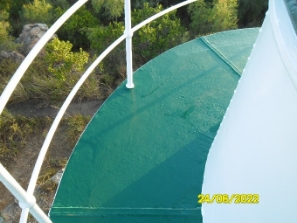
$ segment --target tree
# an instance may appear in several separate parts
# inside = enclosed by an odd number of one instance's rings
[[[231,29],[236,29],[238,20],[237,16],[238,0],[215,0],[211,2],[210,1],[198,0],[196,3],[192,4],[188,7],[188,11],[190,15],[192,20],[191,25],[192,31],[196,34],[201,34],[199,35],[206,34],[212,32],[216,32]]]
[[[49,24],[51,22],[52,18],[52,14],[51,9],[53,8],[52,5],[51,5],[44,0],[34,0],[34,2],[26,4],[23,5],[23,14],[24,18],[28,20],[30,22],[41,22]]]
[[[237,19],[238,10],[237,12],[238,6],[238,0],[215,0],[210,19],[211,22],[212,20],[212,32],[216,32],[231,29],[236,29],[237,27],[238,17]]]
[[[259,26],[261,25],[265,16],[265,13],[268,9],[268,0],[239,0],[238,14],[240,26],[244,27]]]
[[[116,19],[122,15],[124,10],[124,0],[92,0],[92,4],[94,8],[95,12],[97,12],[98,13],[103,11],[103,14],[109,18],[110,19],[116,18],[114,19]]]
[[[91,13],[89,10],[87,10],[85,6],[82,6],[76,13],[69,18],[63,26],[59,29],[57,33],[60,39],[65,40],[69,40],[73,45],[73,47],[76,51],[80,48],[89,49],[90,47],[90,41],[88,41],[87,34],[86,34],[89,28],[98,27],[100,23],[98,19],[93,15]],[[64,10],[59,7],[58,7],[54,9],[55,13],[55,17],[56,19],[60,17],[66,10]]]
[[[108,26],[100,26],[88,29],[87,35],[89,40],[91,43],[91,48],[97,52],[97,53],[101,53],[104,50],[114,41],[124,33],[124,26],[123,22],[110,22]]]
[[[4,11],[8,11],[9,10],[12,3],[12,0],[1,0],[0,5],[0,9]]]
[[[0,51],[3,50],[13,50],[15,49],[17,45],[13,42],[13,37],[9,35],[9,30],[12,28],[7,20],[9,16],[9,14],[5,11],[0,11]]]
[[[5,11],[0,11],[0,46],[2,45],[9,40],[9,38],[8,29],[10,28],[10,24],[6,21],[5,21],[8,17],[8,13]]]
[[[158,19],[153,21],[135,33],[133,39],[133,43],[136,55],[138,55],[138,59],[142,58],[144,60],[140,62],[145,62],[160,54],[169,49],[187,40],[188,36],[188,32],[181,24],[180,20],[176,16],[176,11],[167,14]],[[145,3],[142,9],[133,10],[132,15],[132,23],[135,25],[139,23],[149,17],[163,10],[163,6],[158,4],[156,7],[150,7],[148,3]]]
[[[190,15],[192,21],[190,25],[190,26],[192,30],[195,34],[205,34],[211,32],[212,27],[212,23],[210,19],[212,8],[211,4],[202,0],[198,0],[198,1],[188,6],[188,12]]]

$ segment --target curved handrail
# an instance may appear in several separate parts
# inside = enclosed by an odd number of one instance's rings
[[[84,82],[91,73],[102,60],[119,44],[126,38],[129,36],[131,38],[131,33],[125,31],[125,33],[114,42],[95,60],[82,76],[76,84],[66,99],[53,122],[44,142],[38,157],[28,186],[27,195],[31,195],[33,194],[38,177],[41,167],[49,146],[59,124],[69,105],[80,88]],[[17,70],[4,90],[0,98],[0,115],[4,108],[12,93],[27,69],[37,55],[43,47],[48,41],[51,37],[70,16],[84,4],[89,0],[80,0],[73,5],[70,9],[66,11],[46,33],[35,46],[28,55]],[[150,17],[144,21],[129,30],[133,33],[139,29],[154,20],[176,9],[196,1],[198,0],[188,0],[178,4],[160,12],[155,15]],[[20,221],[24,223],[27,219],[29,208],[24,207]]]
[[[30,208],[31,213],[39,222],[50,223],[51,221],[36,203],[36,199],[33,195],[29,196],[28,195],[27,193],[17,182],[9,173],[3,166],[0,162],[0,180],[9,190],[14,196],[18,198],[19,202],[19,204],[22,208],[26,208],[28,209]]]
[[[46,137],[42,147],[39,154],[29,183],[28,190],[27,190],[29,194],[32,194],[34,191],[38,177],[46,154],[53,137],[63,116],[72,100],[84,82],[96,67],[105,57],[112,50],[120,43],[125,39],[126,35],[123,35],[119,38],[111,45],[96,59],[82,76],[76,84],[66,99],[59,111]],[[26,215],[26,213],[23,214]]]
[[[87,70],[81,77],[77,83],[71,91],[60,109],[47,135],[36,162],[28,188],[28,192],[34,192],[34,188],[37,180],[42,163],[48,148],[55,132],[63,116],[74,97],[81,86],[87,78],[100,62],[122,41],[128,36],[125,33],[120,37],[107,48],[91,65]],[[176,5],[167,9],[165,13],[163,11],[147,19],[149,22],[145,21],[141,23],[141,26],[137,25],[131,30],[137,30],[151,21],[169,12],[176,9]],[[197,0],[188,0],[187,3],[189,4]],[[178,4],[180,8],[186,4]]]

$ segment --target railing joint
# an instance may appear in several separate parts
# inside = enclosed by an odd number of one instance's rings
[[[32,195],[27,194],[27,195],[24,200],[25,201],[19,201],[19,205],[22,209],[26,209],[26,208],[30,209],[36,205],[36,198]]]

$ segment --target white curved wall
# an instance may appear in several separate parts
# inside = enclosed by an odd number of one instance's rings
[[[245,70],[209,153],[206,165],[202,193],[211,195],[216,194],[259,194],[259,204],[216,204],[202,204],[203,223],[277,223],[281,222],[292,223],[297,223],[297,192],[297,96],[296,85],[294,85],[297,75],[295,67],[297,63],[296,54],[297,39],[282,0],[271,0],[269,6],[269,10]]]

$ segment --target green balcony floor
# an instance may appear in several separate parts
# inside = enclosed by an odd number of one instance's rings
[[[136,71],[134,75],[135,88],[131,90],[125,88],[125,82],[117,88],[96,113],[78,142],[68,163],[63,177],[50,212],[50,216],[53,222],[64,222],[143,223],[197,223],[202,222],[201,207],[198,203],[197,195],[201,192],[204,168],[208,152],[252,48],[258,34],[258,29],[246,29],[219,33],[191,41],[165,52]]]

